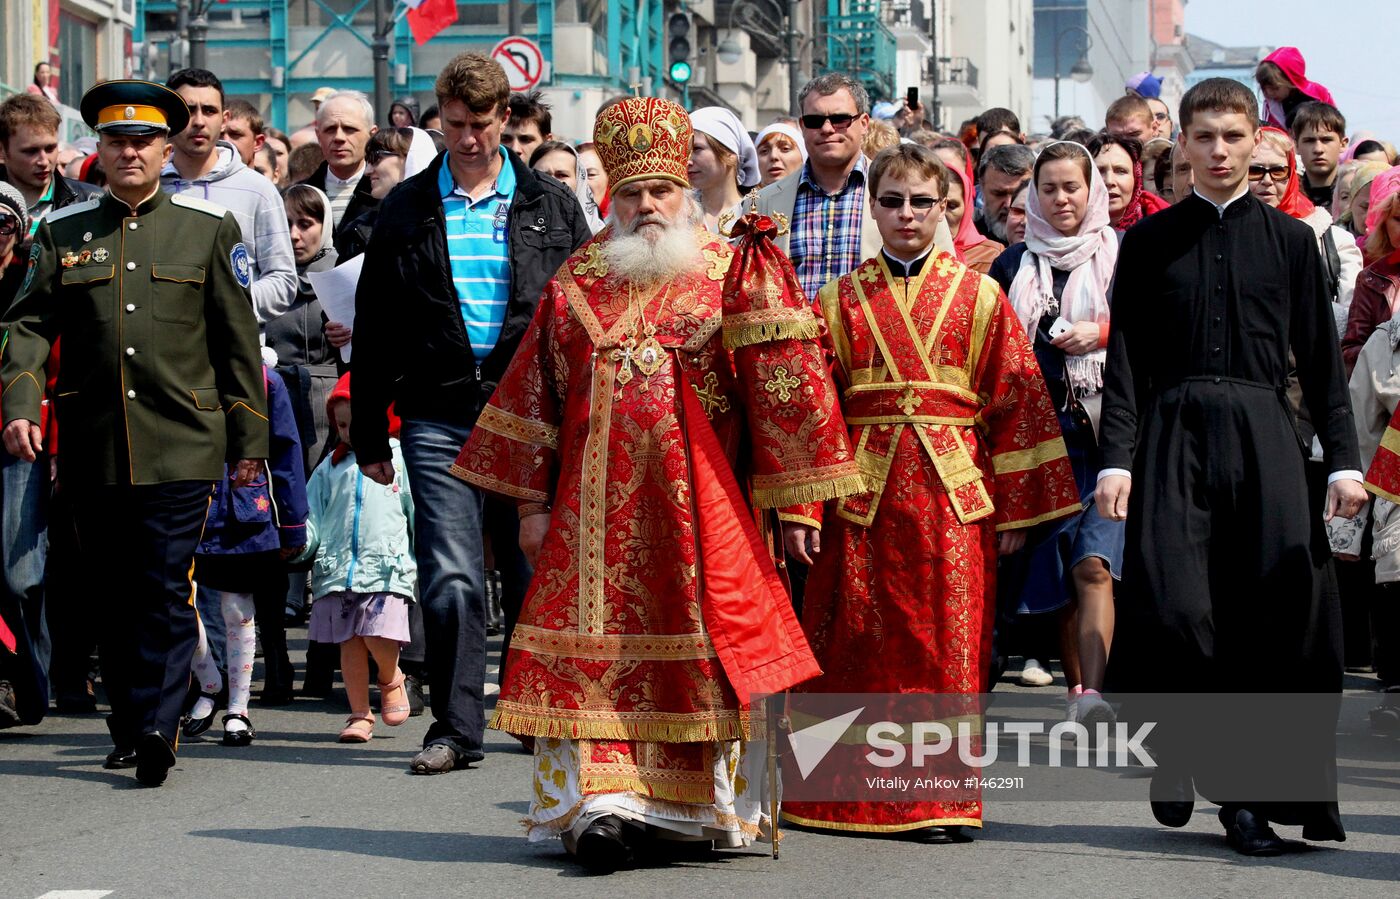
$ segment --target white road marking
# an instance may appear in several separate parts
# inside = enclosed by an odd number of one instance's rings
[[[112,890],[52,890],[40,896],[36,899],[101,899],[112,894]]]

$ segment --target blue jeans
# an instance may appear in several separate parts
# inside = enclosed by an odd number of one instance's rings
[[[27,725],[41,722],[49,705],[48,671],[51,651],[51,642],[44,612],[44,576],[47,552],[47,502],[49,494],[49,457],[43,454],[33,463],[23,461],[0,448],[0,555],[3,562],[3,590],[0,594],[0,614],[17,637],[16,655],[5,676],[13,682],[21,721]]]
[[[425,650],[433,721],[424,738],[424,745],[445,744],[455,751],[461,763],[483,759],[486,622],[482,528],[483,493],[449,473],[450,468],[470,434],[470,426],[427,420],[404,420],[402,426],[401,447],[415,504],[414,549],[418,567],[419,595],[426,641]]]

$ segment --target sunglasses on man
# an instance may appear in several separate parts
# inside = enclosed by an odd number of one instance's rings
[[[1252,164],[1248,167],[1248,180],[1252,182],[1261,182],[1266,175],[1275,183],[1282,183],[1288,181],[1289,171],[1288,166],[1283,165],[1266,166],[1262,165]]]
[[[804,114],[800,119],[804,128],[811,130],[820,130],[829,120],[834,130],[843,131],[857,118],[859,114],[847,113],[837,113],[828,115],[816,114]]]
[[[5,215],[0,215],[0,237],[7,237],[18,233],[20,225],[19,220],[13,216]]]
[[[909,197],[897,195],[882,195],[877,198],[878,205],[887,209],[901,209],[907,202],[912,209],[919,211],[927,211],[944,201],[940,198],[936,198],[924,195]]]

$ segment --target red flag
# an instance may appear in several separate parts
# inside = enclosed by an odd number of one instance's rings
[[[407,19],[416,43],[422,46],[444,29],[458,20],[458,10],[456,0],[422,0],[407,11]]]

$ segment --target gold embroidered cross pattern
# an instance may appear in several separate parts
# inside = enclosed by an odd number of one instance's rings
[[[775,395],[780,402],[788,402],[791,397],[790,391],[800,386],[801,382],[799,378],[790,376],[786,368],[780,366],[773,369],[774,377],[765,383],[765,390],[771,394]]]
[[[717,373],[711,371],[705,375],[703,381],[704,387],[694,386],[695,391],[708,419],[713,419],[713,410],[718,408],[720,412],[728,412],[730,408],[729,400],[719,389]]]
[[[589,246],[585,252],[585,259],[574,271],[575,276],[584,277],[591,273],[600,278],[605,277],[608,272],[608,266],[598,246],[594,244]]]
[[[897,400],[896,405],[902,410],[905,415],[913,415],[916,409],[921,405],[923,400],[915,391],[912,385],[906,385],[904,389]]]

